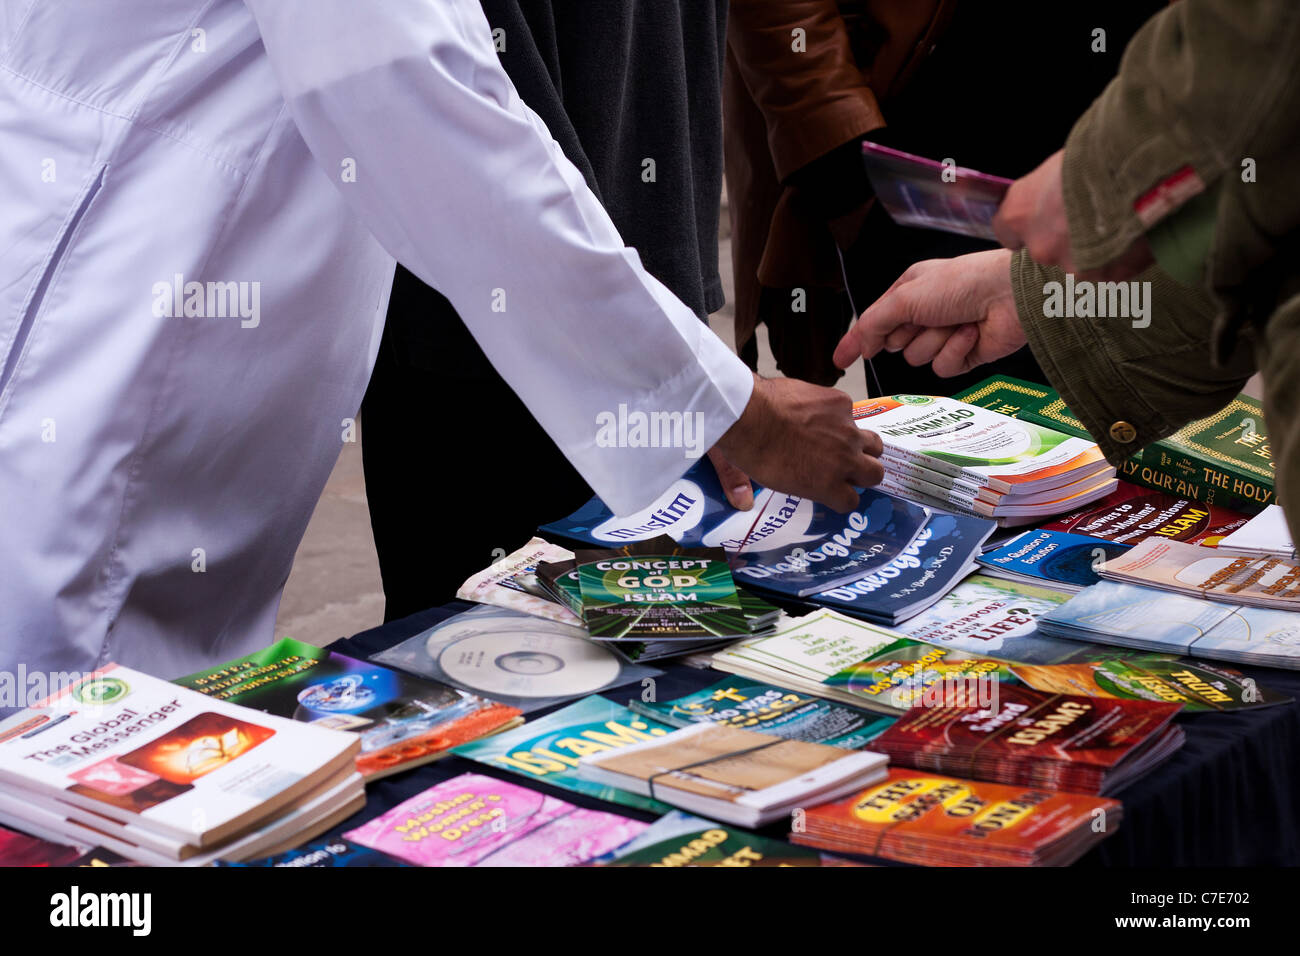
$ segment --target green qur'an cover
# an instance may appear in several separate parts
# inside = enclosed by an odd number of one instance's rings
[[[454,753],[489,766],[508,770],[526,778],[626,806],[662,813],[672,809],[668,805],[647,797],[578,778],[576,768],[580,757],[666,735],[674,728],[633,712],[598,695],[592,695],[514,730],[455,748]]]

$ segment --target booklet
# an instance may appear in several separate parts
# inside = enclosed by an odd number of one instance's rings
[[[875,196],[890,215],[900,225],[931,229],[997,241],[992,222],[1013,180],[929,159],[871,142],[863,142],[863,159]]]
[[[344,834],[346,839],[420,866],[478,867],[576,866],[620,847],[647,829],[647,824],[609,813],[577,807],[564,801],[495,778],[470,773],[447,780],[407,800],[365,824]]]
[[[1101,580],[1096,570],[1106,561],[1129,551],[1129,546],[1066,532],[1038,530],[1024,533],[997,549],[983,553],[977,560],[985,575],[1038,584],[1070,595]]]
[[[324,782],[351,768],[361,744],[358,736],[293,721],[214,699],[135,670],[111,664],[0,724],[0,785],[73,805],[113,820],[197,847],[216,845],[274,816]]]
[[[1245,554],[1276,557],[1292,561],[1297,560],[1298,555],[1282,508],[1277,505],[1269,505],[1264,510],[1219,542],[1223,547]]]
[[[1145,650],[1290,669],[1300,669],[1300,613],[1227,604],[1139,586],[1106,581],[1081,592],[1067,603],[1040,618],[1039,627],[1048,634]],[[1255,691],[1253,680],[1247,690]]]
[[[1122,555],[1114,557],[1100,566],[1099,574],[1108,580],[1151,587],[1219,602],[1288,611],[1300,611],[1300,564],[1277,558],[1235,554],[1222,547],[1211,549],[1179,542],[1149,539]]]
[[[261,859],[237,863],[217,861],[216,867],[259,868],[406,868],[411,865],[396,858],[370,848],[351,843],[343,839],[311,841],[290,851]]]
[[[755,486],[755,506],[744,513],[729,506],[711,463],[702,460],[643,511],[627,516],[616,516],[597,498],[567,517],[539,529],[549,535],[600,547],[643,541],[664,533],[685,547],[722,547],[730,556],[735,583],[787,596],[801,597],[838,586],[887,566],[907,549],[925,525],[930,512],[922,506],[867,488],[855,512],[840,514],[814,502]]]
[[[854,405],[854,416],[860,428],[875,431],[881,438],[887,455],[923,470],[935,485],[951,487],[984,488],[1007,495],[1048,499],[1038,495],[1092,478],[1099,481],[1112,479],[1116,470],[1108,464],[1096,443],[946,397],[918,395],[898,395],[860,401]]]
[[[463,600],[512,609],[570,625],[581,625],[581,619],[566,606],[558,604],[547,595],[539,593],[535,583],[530,587],[522,583],[535,574],[539,563],[573,560],[573,553],[567,549],[534,536],[524,546],[467,579],[455,595]]]
[[[1115,792],[1172,755],[1183,742],[1183,731],[1170,723],[1181,708],[1179,704],[1129,700],[1099,699],[1067,694],[1049,694],[1022,687],[1005,686],[988,706],[969,701],[945,699],[936,707],[913,707],[874,742],[871,749],[889,755],[892,764],[1022,786],[1096,794]]]
[[[662,817],[639,836],[609,857],[598,860],[599,865],[621,867],[792,867],[851,866],[858,865],[819,852],[674,810]]]
[[[859,709],[744,677],[728,677],[705,689],[665,702],[629,700],[628,708],[678,728],[698,723],[713,723],[757,731],[779,737],[809,741],[854,750],[865,747],[892,722],[892,718],[866,713]]]
[[[680,729],[660,738],[582,757],[578,770],[582,778],[649,795],[686,810],[747,827],[761,826],[787,815],[794,809],[835,798],[879,779],[885,772],[886,758],[879,754],[778,737],[707,722]]]
[[[1120,825],[1123,809],[1119,801],[1101,797],[970,780],[908,768],[891,768],[883,781],[837,801],[808,808],[801,826],[791,834],[791,842],[835,852],[857,853],[914,864],[940,866],[1063,866],[1073,862]]]
[[[264,650],[173,682],[216,699],[327,728],[355,732],[362,738],[356,768],[368,779],[375,779],[443,757],[453,746],[523,723],[519,710],[438,682],[408,676],[377,665],[286,638]]]
[[[1066,532],[1100,538],[1120,544],[1134,545],[1153,537],[1211,546],[1219,544],[1230,545],[1224,536],[1231,536],[1246,525],[1247,516],[1227,508],[1142,488],[1121,480],[1115,491],[1094,504],[1078,509],[1042,525],[1042,530]]]
[[[932,516],[913,542],[889,565],[846,584],[810,596],[807,601],[887,626],[895,626],[932,606],[968,575],[985,542],[996,528],[995,523],[984,519],[937,513]]]
[[[590,696],[508,732],[457,747],[455,754],[485,765],[509,771],[529,779],[625,806],[662,813],[671,808],[657,800],[579,778],[576,769],[579,759],[586,754],[617,748],[666,735],[674,726],[634,712],[603,697]]]

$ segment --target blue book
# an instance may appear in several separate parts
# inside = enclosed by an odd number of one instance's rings
[[[1040,584],[1068,593],[1076,593],[1083,588],[1098,583],[1101,579],[1096,570],[1100,564],[1129,550],[1130,546],[1089,536],[1057,531],[1036,530],[1027,532],[977,558],[985,574],[1012,580]]]
[[[216,862],[216,867],[261,868],[342,868],[407,867],[411,865],[370,848],[361,846],[340,838],[312,841],[292,850],[269,857],[241,863]]]
[[[995,521],[936,512],[910,545],[889,565],[843,585],[809,596],[810,603],[832,608],[845,614],[889,626],[905,621],[930,607],[968,575],[984,542],[996,528]]]
[[[711,463],[702,459],[648,507],[633,515],[616,516],[596,497],[569,516],[541,527],[542,534],[601,547],[615,546],[667,534],[683,546],[722,547],[729,553],[735,583],[789,597],[802,597],[839,586],[886,567],[906,551],[931,517],[928,508],[870,489],[864,491],[856,511],[841,514],[814,502],[755,486],[755,506],[744,513],[729,506]]]

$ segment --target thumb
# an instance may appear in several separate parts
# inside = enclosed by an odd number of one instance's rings
[[[754,501],[753,489],[749,477],[740,469],[723,456],[715,447],[708,452],[708,456],[714,467],[721,485],[728,501],[736,510],[747,511],[753,507]]]

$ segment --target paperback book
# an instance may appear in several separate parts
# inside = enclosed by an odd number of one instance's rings
[[[885,772],[886,757],[867,751],[849,751],[825,745],[783,738],[708,722],[679,729],[663,737],[583,757],[579,763],[579,774],[586,779],[654,797],[682,809],[746,827],[762,826],[791,813],[794,809],[836,798],[878,780]]]
[[[1279,505],[1270,505],[1221,541],[1222,546],[1240,553],[1266,557],[1274,557],[1295,562],[1298,556],[1283,510]]]
[[[812,807],[806,813],[802,830],[791,833],[791,842],[839,853],[855,853],[913,864],[939,866],[1061,866],[1070,864],[1120,826],[1123,806],[1115,799],[972,780],[907,768],[891,768],[884,781],[834,802]]]
[[[1072,594],[1101,580],[1097,570],[1108,559],[1120,556],[1129,550],[1129,546],[1114,543],[1091,537],[1056,531],[1037,530],[1024,533],[1001,547],[984,553],[977,560],[984,575],[1040,585],[1046,588]]]
[[[580,865],[618,848],[647,829],[647,824],[606,812],[585,809],[502,780],[477,774],[464,774],[441,783],[409,799],[367,823],[344,834],[348,840],[422,867],[478,867],[567,866]]]
[[[519,710],[441,683],[401,674],[390,669],[286,638],[259,652],[176,680],[176,684],[217,699],[321,727],[357,733],[362,743],[356,766],[366,779],[375,779],[443,757],[451,747],[523,723]]]
[[[1063,694],[1048,694],[1023,687],[1003,686],[989,706],[951,696],[933,707],[916,707],[903,715],[872,744],[872,750],[889,755],[891,764],[1020,786],[1094,794],[1114,793],[1170,757],[1183,743],[1183,730],[1170,722],[1181,708],[1179,704],[1093,698]]]
[[[729,506],[710,462],[701,461],[644,510],[633,515],[616,516],[598,499],[593,499],[569,517],[543,526],[541,532],[569,541],[601,547],[645,540],[664,533],[684,547],[721,547],[729,554],[734,579],[739,585],[789,597],[802,597],[844,584],[886,566],[905,551],[926,524],[930,511],[921,506],[869,488],[863,492],[858,509],[842,515],[812,501],[756,487],[754,507],[744,513]]]
[[[1188,497],[1179,497],[1144,488],[1121,480],[1116,491],[1092,505],[1079,509],[1043,525],[1043,530],[1066,532],[1098,538],[1124,545],[1135,545],[1154,537],[1213,547],[1246,525],[1248,518],[1245,514],[1217,505],[1204,504]]]
[[[457,592],[457,597],[463,600],[506,608],[546,618],[562,624],[581,625],[581,619],[568,607],[557,603],[546,595],[539,593],[535,580],[529,585],[523,582],[534,576],[539,563],[573,560],[573,553],[569,550],[535,536],[522,547],[467,579]]]
[[[1107,580],[1146,586],[1220,602],[1294,612],[1300,610],[1300,564],[1273,557],[1234,554],[1225,548],[1210,549],[1188,544],[1152,539],[1100,565],[1099,574]]]
[[[628,708],[671,726],[681,728],[702,722],[753,730],[783,738],[803,740],[853,750],[864,748],[891,723],[891,719],[810,695],[742,677],[730,677],[702,690],[669,701],[657,702],[634,699],[628,701]]]
[[[286,852],[252,861],[240,863],[219,861],[214,865],[218,867],[257,868],[405,868],[411,866],[396,858],[373,849],[355,844],[343,839],[312,841]]]
[[[665,736],[675,728],[671,725],[632,711],[603,697],[590,696],[508,732],[458,747],[455,754],[488,766],[508,771],[530,780],[629,807],[661,813],[670,809],[666,804],[642,795],[580,778],[576,770],[580,758],[586,754],[620,748],[636,743]]]
[[[942,163],[871,142],[863,142],[863,160],[875,196],[894,221],[904,226],[932,229],[996,241],[992,221],[1011,184],[1011,180],[947,163]]]

